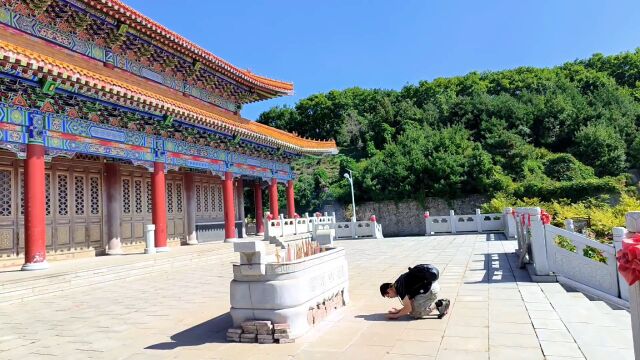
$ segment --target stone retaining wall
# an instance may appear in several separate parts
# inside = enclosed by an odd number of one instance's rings
[[[356,204],[357,220],[362,221],[369,220],[370,216],[376,214],[377,222],[382,225],[382,229],[384,237],[420,235],[425,235],[425,224],[423,216],[424,212],[428,210],[432,216],[440,216],[449,215],[449,210],[454,210],[456,214],[475,214],[475,210],[480,208],[481,205],[489,201],[488,197],[481,195],[474,195],[460,199],[447,201],[441,198],[427,198],[426,202],[426,206],[419,202],[414,200],[410,200],[398,202],[391,201],[371,202]],[[337,203],[326,206],[321,211],[336,212],[336,221],[349,221],[348,214],[346,216],[344,211],[346,204],[343,206]]]

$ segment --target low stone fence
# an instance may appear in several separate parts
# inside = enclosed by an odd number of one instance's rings
[[[326,212],[324,216],[309,217],[306,213],[304,217],[294,218],[284,218],[284,215],[280,215],[280,217],[275,219],[270,219],[268,213],[267,213],[264,220],[265,226],[265,239],[269,239],[271,237],[281,237],[306,233],[312,233],[314,230],[314,225],[319,224],[335,224],[335,215],[328,216]]]
[[[431,216],[428,211],[424,213],[425,229],[425,233],[427,236],[435,234],[444,233],[456,234],[457,233],[474,233],[497,232],[503,232],[508,237],[515,237],[512,209],[508,208],[502,213],[492,213],[482,214],[480,210],[476,209],[475,214],[467,215],[456,215],[454,210],[450,210],[449,215],[445,216]]]
[[[336,236],[337,239],[364,238],[374,238],[379,239],[383,238],[381,225],[376,222],[374,217],[374,219],[370,221],[344,222],[339,222],[335,224]]]
[[[330,215],[326,214],[310,217],[306,213],[304,217],[291,219],[287,219],[282,215],[276,219],[270,219],[267,213],[265,217],[265,240],[271,241],[275,238],[293,237],[308,234],[315,240],[320,233],[324,234],[330,231],[332,238],[340,239],[371,238],[383,238],[381,225],[376,220],[375,215],[368,221],[344,222],[336,222],[335,214]]]

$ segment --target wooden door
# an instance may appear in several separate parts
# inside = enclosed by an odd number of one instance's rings
[[[166,184],[167,221],[167,236],[169,240],[182,240],[186,238],[185,231],[185,214],[184,191],[183,180],[182,176],[173,175],[167,179]]]

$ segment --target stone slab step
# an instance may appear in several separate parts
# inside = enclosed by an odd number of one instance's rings
[[[613,304],[609,304],[603,301],[598,300],[592,302],[595,307],[600,311],[602,311],[602,313],[607,314],[614,316],[621,314],[628,313],[628,311],[627,310]]]
[[[5,281],[6,274],[0,274],[0,304],[5,304],[22,301],[39,296],[114,281],[120,281],[180,269],[203,262],[220,263],[230,263],[237,260],[231,244],[226,244],[199,249],[195,249],[181,253],[173,254],[169,253],[150,255],[136,255],[135,258],[127,256],[119,257],[110,261],[88,264],[83,264],[86,268],[76,269],[65,269],[65,265],[57,269],[37,273],[31,272],[21,272],[13,277],[13,281]]]

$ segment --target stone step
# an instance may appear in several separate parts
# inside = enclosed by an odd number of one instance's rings
[[[59,278],[64,277],[70,279],[84,276],[88,273],[98,275],[106,273],[111,273],[115,271],[126,271],[130,268],[142,267],[146,267],[154,264],[159,265],[169,262],[178,262],[219,253],[232,253],[232,249],[228,244],[223,247],[217,247],[211,246],[193,251],[150,255],[136,254],[136,261],[131,261],[132,256],[105,257],[90,259],[92,261],[83,261],[79,260],[75,262],[70,261],[51,263],[51,269],[41,272],[18,272],[16,275],[9,278],[3,278],[3,282],[0,286],[0,294],[6,290],[21,286],[21,284],[26,282],[31,284],[35,284],[39,281],[43,283],[49,282],[54,278]]]
[[[627,310],[615,305],[606,303],[606,302],[598,300],[592,302],[597,309],[603,313],[606,314],[614,316],[619,316],[628,312]]]
[[[222,244],[218,245],[208,245],[182,253],[170,253],[150,255],[137,255],[135,259],[131,259],[127,256],[109,259],[109,264],[84,264],[86,268],[80,269],[64,269],[64,265],[48,273],[43,272],[37,273],[29,273],[21,272],[15,275],[14,281],[4,281],[2,276],[7,274],[0,274],[3,284],[0,288],[0,304],[4,304],[23,301],[32,298],[57,292],[71,290],[112,281],[118,281],[170,271],[174,269],[181,269],[204,262],[217,263],[223,262],[230,263],[237,260],[237,255],[233,251],[232,244]]]

